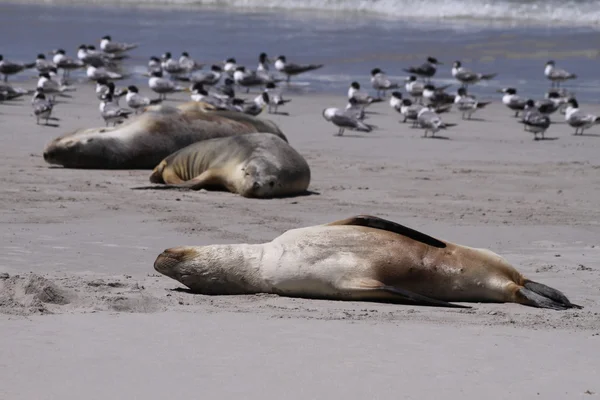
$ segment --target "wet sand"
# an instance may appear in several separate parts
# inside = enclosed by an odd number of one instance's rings
[[[600,208],[600,160],[600,126],[577,138],[559,115],[546,135],[554,140],[534,141],[498,101],[476,115],[477,120],[462,122],[456,112],[443,117],[459,124],[434,139],[422,139],[422,131],[398,122],[400,118],[387,104],[372,105],[368,122],[379,126],[375,132],[334,137],[336,129],[320,116],[324,107],[345,105],[343,97],[290,95],[289,116],[262,116],[277,121],[292,145],[308,160],[312,173],[311,189],[319,195],[261,201],[221,192],[135,191],[130,188],[147,184],[150,171],[88,171],[51,167],[41,158],[44,145],[56,136],[80,127],[102,126],[92,86],[82,86],[67,103],[55,106],[59,127],[36,126],[28,99],[14,105],[0,104],[2,188],[0,192],[0,272],[10,276],[0,280],[0,399],[51,399],[162,398],[198,393],[204,398],[355,398],[390,396],[419,399],[459,396],[464,399],[535,398],[577,398],[600,392],[600,366],[596,352],[600,343]],[[585,309],[560,312],[530,308],[514,304],[473,304],[471,311],[393,305],[292,299],[269,295],[213,297],[187,294],[177,282],[156,273],[151,266],[159,253],[170,246],[269,241],[288,229],[333,221],[357,214],[370,214],[390,219],[452,242],[491,249],[505,257],[527,276],[561,290]],[[585,105],[587,111],[600,113],[600,106]]]

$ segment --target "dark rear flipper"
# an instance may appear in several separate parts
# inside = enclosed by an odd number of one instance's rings
[[[562,292],[540,283],[532,281],[527,281],[519,291],[519,292],[526,300],[526,304],[536,307],[558,310],[563,310],[572,308],[581,309],[584,307],[571,303],[568,299]]]

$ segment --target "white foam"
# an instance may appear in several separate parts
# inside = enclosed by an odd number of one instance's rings
[[[147,5],[152,6],[164,5],[197,6],[232,7],[238,9],[328,11],[340,13],[366,13],[377,14],[390,18],[417,18],[459,20],[488,20],[511,22],[562,23],[574,25],[600,26],[600,8],[595,0],[582,1],[578,0],[535,0],[531,1],[507,0],[499,1],[487,0],[30,0],[26,2],[85,4]]]

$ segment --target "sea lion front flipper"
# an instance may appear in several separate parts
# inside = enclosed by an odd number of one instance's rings
[[[386,285],[376,280],[364,279],[355,286],[348,289],[365,294],[365,296],[374,299],[388,300],[419,305],[437,307],[462,308],[472,308],[469,306],[459,305],[436,299],[431,298],[396,286]]]
[[[373,216],[365,215],[360,215],[326,224],[327,226],[340,225],[352,225],[361,226],[384,230],[399,234],[428,245],[439,248],[445,248],[447,244],[442,241],[415,230],[404,226],[394,222]]]

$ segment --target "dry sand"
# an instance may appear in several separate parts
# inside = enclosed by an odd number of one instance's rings
[[[56,107],[60,128],[36,126],[27,98],[16,105],[1,105],[0,274],[0,399],[82,399],[241,398],[245,399],[382,398],[541,399],[589,398],[600,395],[600,382],[600,126],[577,138],[564,122],[553,125],[547,135],[557,139],[535,142],[499,103],[475,115],[483,120],[462,122],[456,113],[444,118],[459,125],[443,133],[448,139],[422,139],[422,131],[397,123],[400,117],[384,103],[371,106],[370,122],[380,127],[376,132],[335,137],[336,129],[321,118],[323,107],[344,105],[343,96],[294,96],[287,116],[268,116],[282,127],[291,144],[309,161],[313,177],[310,189],[321,194],[289,199],[253,200],[222,192],[134,191],[130,188],[147,184],[150,171],[87,171],[49,167],[41,157],[44,145],[56,136],[76,128],[102,125],[92,87],[83,85],[69,102]],[[266,295],[209,297],[184,293],[177,282],[156,274],[151,265],[162,250],[171,246],[268,241],[288,229],[323,223],[364,213],[385,217],[455,243],[489,248],[503,255],[528,277],[560,289],[585,309],[562,312],[540,310],[513,304],[474,304],[472,311],[378,304],[303,300]]]

